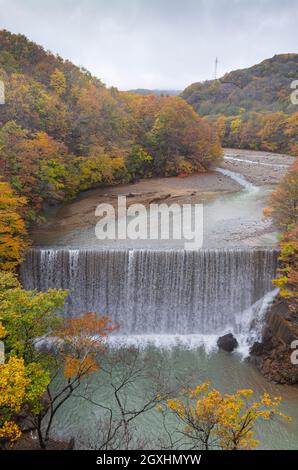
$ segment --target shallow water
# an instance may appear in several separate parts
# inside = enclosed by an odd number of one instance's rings
[[[275,396],[283,396],[282,411],[293,418],[292,422],[276,419],[260,423],[256,427],[256,437],[260,442],[258,448],[265,449],[298,449],[298,389],[270,384],[260,375],[253,365],[244,360],[236,353],[231,354],[220,351],[207,354],[203,348],[185,349],[181,346],[170,349],[147,347],[140,353],[144,362],[149,360],[153,368],[162,360],[167,382],[172,382],[173,386],[177,383],[183,384],[187,382],[191,387],[207,381],[215,388],[226,393],[232,393],[239,389],[247,388],[252,389],[256,392],[256,397],[259,397],[266,391]],[[60,438],[76,436],[77,447],[86,448],[96,435],[99,420],[103,415],[101,410],[80,398],[72,398],[60,413],[55,425],[55,430]],[[159,448],[158,439],[163,433],[162,418],[159,412],[153,410],[139,417],[136,422],[138,435],[148,437],[150,448]],[[112,389],[107,385],[109,380],[104,372],[100,372],[91,380],[92,397],[94,401],[111,404]],[[154,385],[147,380],[140,380],[134,384],[128,397],[134,408],[143,403],[144,397]]]
[[[218,169],[229,176],[243,186],[243,190],[234,193],[222,194],[203,204],[203,217],[199,219],[197,226],[198,239],[202,239],[203,244],[197,247],[210,248],[241,247],[247,246],[272,247],[277,245],[277,235],[273,226],[271,219],[263,216],[263,209],[268,206],[268,200],[272,190],[271,186],[256,187],[237,174],[223,169]],[[181,240],[162,240],[142,239],[132,240],[128,239],[122,240],[97,240],[95,232],[95,225],[65,233],[64,229],[60,227],[56,230],[44,235],[42,240],[38,239],[38,245],[42,246],[89,249],[139,249],[144,248],[157,249],[183,249],[187,241],[184,236]],[[160,232],[160,221],[152,218],[148,210],[143,212],[140,220],[146,220],[147,226],[154,229],[157,223]],[[192,217],[191,222],[183,223],[184,230],[194,229]],[[187,212],[188,216],[195,210],[193,205]],[[174,214],[181,210],[178,206]],[[55,216],[50,219],[55,224]],[[170,215],[171,224],[174,216]]]

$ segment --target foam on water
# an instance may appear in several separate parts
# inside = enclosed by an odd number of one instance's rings
[[[217,342],[219,334],[184,334],[177,335],[173,334],[121,335],[111,335],[106,343],[112,348],[133,347],[143,350],[151,346],[161,349],[170,350],[174,348],[181,348],[187,350],[192,350],[203,347],[207,353],[217,350]],[[239,345],[235,352],[243,358],[248,357],[250,348],[255,342],[261,340],[264,319],[268,309],[277,295],[278,289],[268,292],[265,296],[244,312],[241,312],[238,316],[239,321],[236,327],[227,325],[222,331],[220,335],[231,333],[236,336]]]

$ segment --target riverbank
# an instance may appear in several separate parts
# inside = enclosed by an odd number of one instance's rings
[[[262,341],[255,343],[251,349],[251,361],[256,365],[258,369],[265,378],[272,383],[281,384],[298,385],[298,366],[291,361],[294,354],[296,359],[295,348],[292,346],[298,337],[298,313],[290,312],[285,303],[279,298],[272,306],[266,315],[265,324],[263,331]]]
[[[169,203],[203,203],[214,198],[218,195],[241,190],[241,186],[236,182],[214,171],[209,173],[203,173],[191,175],[185,178],[177,177],[159,178],[145,179],[133,184],[115,186],[107,188],[101,188],[83,193],[74,201],[55,210],[53,214],[48,217],[46,223],[32,230],[32,237],[36,245],[42,244],[58,231],[62,234],[67,234],[76,230],[85,229],[96,224],[95,210],[98,205],[104,203],[111,204],[116,210],[118,196],[127,196],[127,206],[137,203],[148,206],[152,203],[168,202]]]
[[[295,161],[294,157],[284,154],[277,154],[259,151],[250,151],[239,149],[230,149],[226,148],[224,152],[224,163],[222,166],[228,170],[241,173],[246,179],[257,186],[272,185],[278,184],[288,171],[291,166]]]
[[[194,174],[184,178],[178,177],[159,178],[145,179],[133,184],[101,188],[83,193],[74,201],[54,210],[48,214],[46,222],[42,225],[33,229],[31,234],[34,244],[39,246],[57,244],[57,238],[62,239],[66,244],[75,245],[76,234],[93,229],[98,220],[95,216],[95,210],[98,204],[109,203],[117,210],[117,199],[119,195],[127,196],[127,206],[136,203],[144,204],[147,208],[151,203],[165,203],[194,204],[203,203],[204,205],[217,204],[218,197],[233,194],[241,194],[243,187],[238,181],[213,169],[211,172]],[[288,156],[249,151],[226,149],[225,154],[221,167],[244,176],[248,181],[258,186],[277,184],[288,170],[294,159]],[[254,237],[260,233],[256,226],[259,222],[246,217],[244,221],[240,221],[238,216],[237,220],[233,220],[229,226],[238,225],[242,232],[247,227],[249,237]],[[268,221],[263,221],[261,225],[261,233],[267,233],[275,230],[268,227]],[[228,235],[228,239],[234,238],[227,226],[227,232],[222,236]],[[262,207],[266,206],[265,199]]]

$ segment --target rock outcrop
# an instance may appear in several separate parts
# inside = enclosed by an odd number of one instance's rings
[[[276,302],[267,314],[266,319],[266,325],[264,329],[262,342],[254,344],[251,349],[251,359],[257,366],[266,379],[273,382],[283,384],[298,384],[298,365],[293,363],[293,358],[295,353],[294,342],[298,340],[298,314],[290,312],[285,304],[281,302]]]

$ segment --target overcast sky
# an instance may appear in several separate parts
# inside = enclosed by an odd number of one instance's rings
[[[221,75],[228,71],[253,65],[277,53],[298,52],[298,0],[0,0],[0,28],[4,28],[16,33],[21,33],[50,50],[88,69],[110,86],[114,85],[121,89],[144,88],[181,89],[194,82],[213,78],[215,58],[219,58],[218,74]]]

